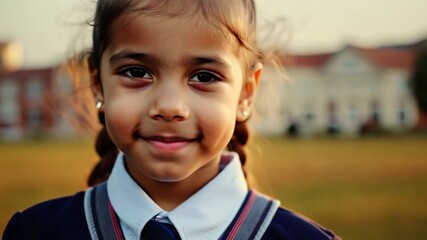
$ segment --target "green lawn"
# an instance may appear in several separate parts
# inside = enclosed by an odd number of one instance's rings
[[[416,240],[427,239],[427,148],[427,136],[404,135],[398,136],[356,139],[317,138],[311,139],[256,139],[251,145],[252,153],[249,162],[251,171],[256,178],[258,188],[262,191],[279,198],[284,206],[300,212],[333,230],[345,239],[354,239],[375,240],[384,239],[391,240],[395,239]],[[6,223],[14,211],[23,209],[43,200],[63,195],[68,195],[85,188],[85,179],[96,159],[91,141],[75,141],[73,142],[52,142],[0,143],[0,230],[4,229]]]

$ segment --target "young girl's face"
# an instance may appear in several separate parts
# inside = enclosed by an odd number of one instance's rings
[[[189,16],[171,17],[136,15],[123,15],[114,22],[110,41],[102,56],[100,74],[104,100],[103,111],[105,111],[106,125],[110,136],[119,149],[125,153],[128,170],[137,181],[180,181],[186,179],[192,179],[198,181],[207,181],[217,174],[220,156],[232,136],[236,120],[243,121],[246,117],[242,112],[248,108],[247,99],[251,96],[254,85],[253,81],[246,81],[242,64],[236,55],[235,42],[227,40],[210,25],[198,22]]]

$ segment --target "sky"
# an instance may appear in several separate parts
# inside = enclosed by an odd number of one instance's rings
[[[344,0],[256,0],[257,5],[261,39],[265,46],[273,46],[277,49],[293,53],[303,54],[325,52],[338,50],[347,44],[357,45],[363,47],[373,47],[392,44],[410,43],[427,37],[427,0],[360,0],[356,1]],[[81,48],[90,46],[90,28],[86,23],[92,16],[94,9],[94,0],[0,0],[0,41],[17,41],[21,43],[23,48],[23,66],[27,68],[44,67],[55,64]],[[277,31],[272,31],[273,26]]]

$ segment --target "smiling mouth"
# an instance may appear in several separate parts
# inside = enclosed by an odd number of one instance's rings
[[[168,152],[177,151],[183,148],[196,140],[192,139],[188,139],[176,137],[161,137],[155,136],[157,137],[153,137],[145,138],[146,142],[147,142],[154,148],[160,151],[164,151]]]
[[[138,137],[146,142],[151,146],[157,150],[170,152],[179,150],[192,143],[200,141],[201,137],[191,138],[187,138],[172,136],[173,137],[157,136],[152,136],[148,137],[138,136]]]
[[[197,140],[195,139],[190,139],[178,137],[169,137],[157,136],[153,136],[151,137],[147,137],[143,138],[144,140],[151,141],[167,143],[187,142],[191,142]]]

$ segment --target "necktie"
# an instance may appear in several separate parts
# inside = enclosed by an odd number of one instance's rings
[[[150,220],[144,227],[142,231],[141,238],[143,240],[179,240],[181,239],[177,231],[173,225],[171,224],[159,222],[154,220]]]

